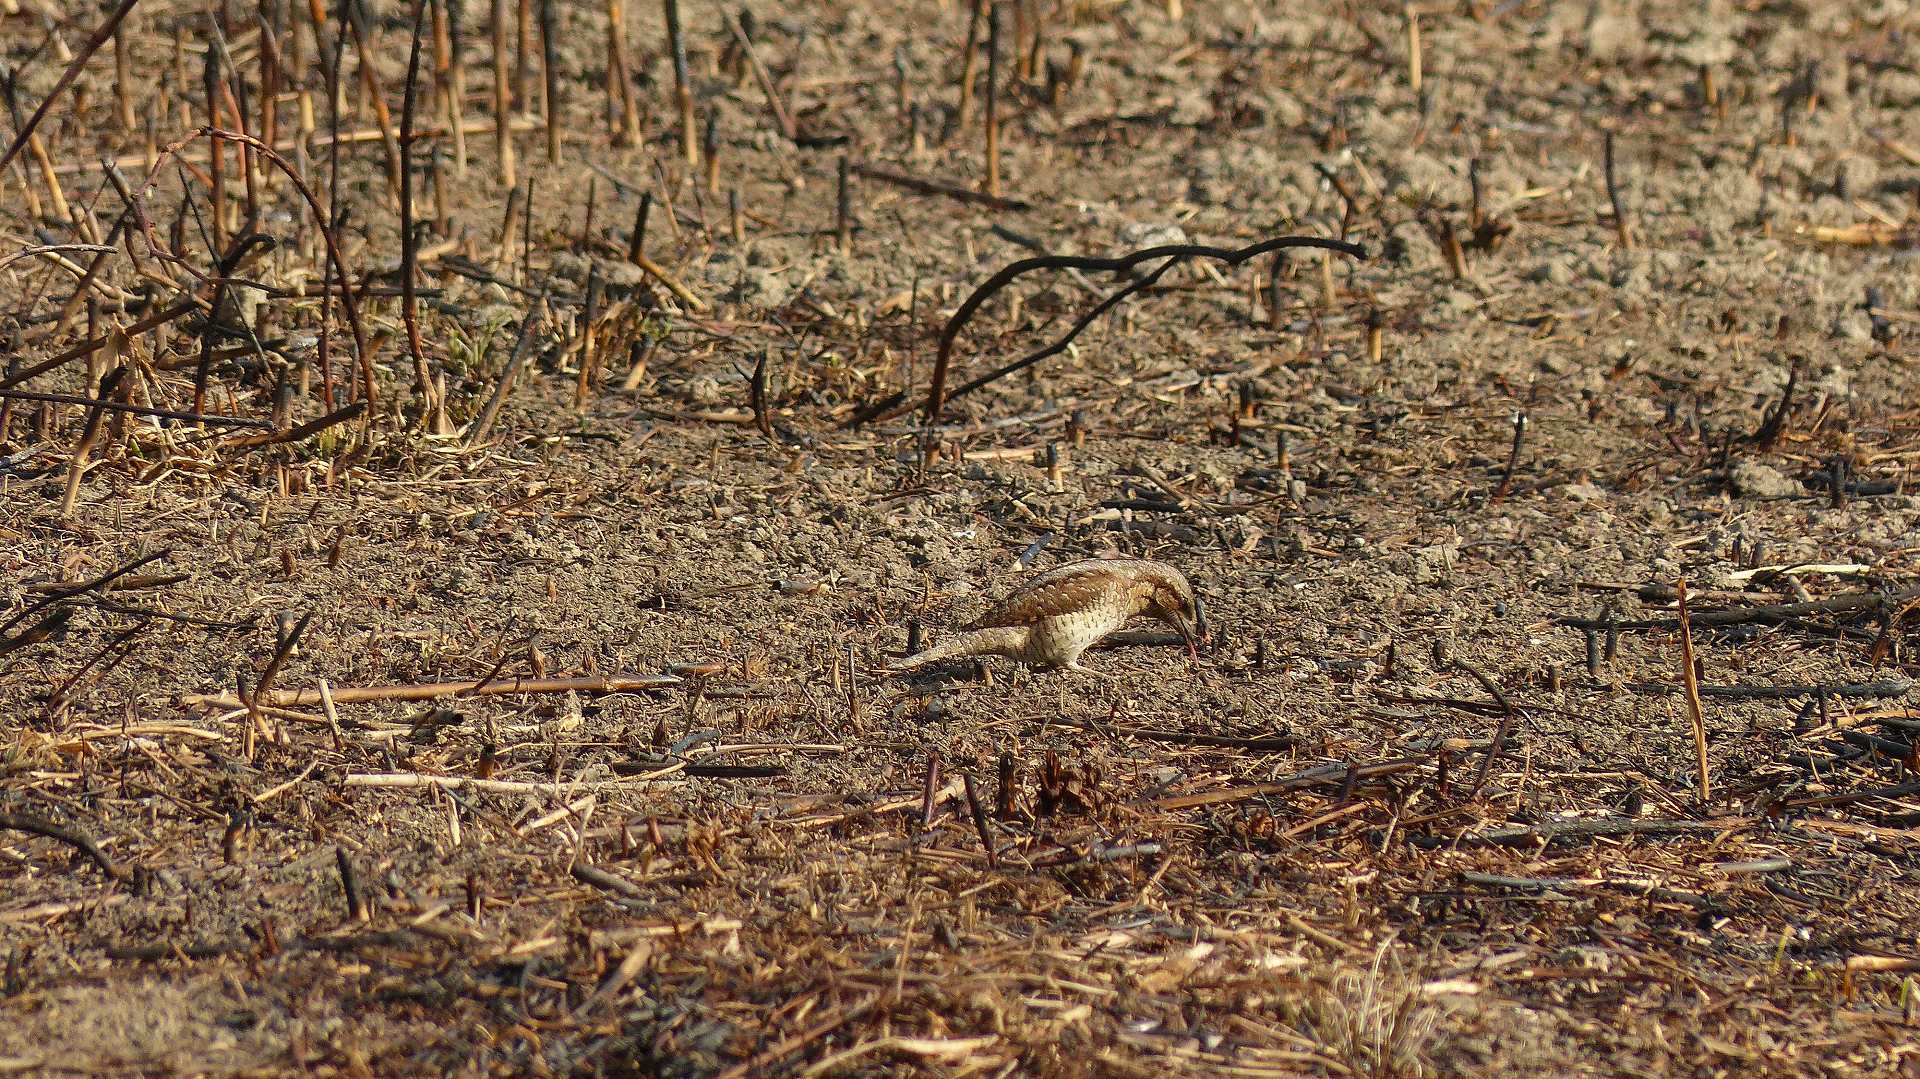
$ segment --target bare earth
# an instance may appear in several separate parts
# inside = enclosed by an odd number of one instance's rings
[[[1001,42],[1002,209],[852,176],[850,251],[835,236],[839,159],[978,187],[987,64],[964,125],[953,126],[969,5],[761,5],[753,46],[802,139],[783,138],[716,5],[682,7],[698,120],[716,116],[717,183],[684,161],[660,6],[625,11],[645,143],[611,145],[602,5],[554,3],[561,162],[548,162],[536,29],[516,152],[533,189],[530,245],[511,227],[493,139],[488,5],[464,6],[468,169],[426,105],[415,125],[423,358],[445,378],[447,431],[424,434],[399,299],[400,232],[382,142],[346,49],[341,243],[376,359],[377,409],[314,435],[249,448],[251,430],[106,418],[70,514],[61,505],[87,407],[12,401],[0,439],[0,823],[55,823],[99,842],[99,862],[59,838],[0,827],[0,1072],[1244,1075],[1920,1073],[1920,786],[1915,786],[1920,565],[1912,206],[1920,189],[1920,24],[1902,3],[1428,4],[1415,92],[1400,4],[1299,15],[1243,3],[1005,5]],[[1035,253],[1113,255],[1185,238],[1222,247],[1343,232],[1371,255],[1185,264],[1099,320],[1064,354],[950,403],[925,463],[919,412],[848,426],[861,406],[897,391],[923,398],[941,324],[997,268]],[[1200,586],[1215,633],[1196,664],[1161,635],[1086,656],[1104,678],[965,664],[907,682],[883,676],[916,620],[933,642],[1030,573],[1108,551],[1172,561]],[[118,119],[112,44],[96,54],[38,131],[68,199],[110,226],[123,209],[98,162],[118,153],[139,182],[148,114],[162,146],[204,122],[202,5],[156,0],[124,28],[136,125]],[[272,351],[220,338],[203,411],[291,425],[322,417],[315,299],[272,298],[236,313]],[[146,211],[184,270],[132,239],[101,265],[111,299],[169,272],[146,312],[180,301],[213,266],[204,138],[159,171]],[[950,387],[1051,342],[1128,278],[1052,272],[1021,278],[960,332]],[[101,4],[0,14],[0,53],[20,77],[7,142],[98,24]],[[87,316],[54,322],[77,276],[38,255],[0,268],[10,362],[39,363],[86,339]],[[317,229],[288,182],[260,179],[261,230],[279,242],[234,273],[284,289],[323,281]],[[203,324],[185,319],[129,342],[137,405],[191,411]],[[80,242],[28,152],[0,178],[0,261],[30,245]],[[383,93],[399,122],[410,19],[387,0],[368,23]],[[1702,798],[1671,587],[1686,580],[1712,793]],[[263,57],[253,4],[237,4],[228,38],[256,130]],[[625,258],[640,191],[654,192],[645,252],[706,305],[698,312]],[[666,676],[624,692],[499,692],[516,680]],[[532,304],[526,365],[484,437],[470,428],[500,381]],[[317,134],[299,160],[326,202],[328,113],[315,65]],[[433,681],[489,692],[356,702],[353,690]],[[329,346],[339,408],[358,362],[336,303]],[[78,361],[23,383],[36,392],[94,393]],[[585,406],[577,406],[590,271],[597,324]],[[1608,132],[1629,247],[1606,189]],[[56,592],[158,554],[106,587]],[[765,359],[765,431],[747,377]]]

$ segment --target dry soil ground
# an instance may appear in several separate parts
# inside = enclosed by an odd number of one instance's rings
[[[0,932],[0,1070],[48,1072],[883,1074],[1915,1073],[1915,642],[1918,287],[1903,228],[1920,188],[1916,15],[1906,3],[1436,3],[1420,10],[1418,89],[1401,5],[1067,4],[1002,5],[1001,207],[852,176],[848,251],[835,233],[839,159],[978,187],[987,68],[957,121],[967,4],[759,6],[753,52],[801,138],[784,137],[716,4],[681,4],[698,128],[712,118],[715,175],[684,161],[661,8],[625,10],[642,145],[610,143],[605,6],[552,3],[553,79],[543,80],[537,17],[516,113],[517,178],[533,189],[509,211],[492,134],[490,11],[465,4],[466,172],[430,103],[415,121],[423,360],[446,381],[443,432],[422,432],[397,284],[396,200],[354,47],[345,49],[340,241],[368,333],[380,406],[353,421],[267,446],[220,426],[104,419],[71,508],[61,506],[89,407],[14,399],[0,422],[0,814]],[[847,426],[865,402],[925,388],[940,323],[996,268],[1034,253],[1125,253],[1177,235],[1232,248],[1283,233],[1350,237],[1371,254],[1181,267],[1092,326],[1067,353],[952,403],[925,463],[917,414]],[[86,240],[48,191],[47,168],[104,232],[123,211],[98,162],[120,153],[137,185],[147,153],[205,123],[205,5],[152,0],[90,61],[0,183],[0,254]],[[916,620],[932,639],[1030,571],[1113,549],[1173,561],[1202,587],[1216,635],[1198,661],[1151,642],[1092,654],[1108,679],[966,667],[907,683],[882,676]],[[203,340],[215,340],[204,411],[288,426],[322,417],[315,299],[249,299],[130,338],[120,390],[135,406],[189,410]],[[99,333],[214,288],[207,140],[184,145],[95,279]],[[279,95],[279,142],[329,202],[328,111],[305,4],[267,37],[244,3],[229,13],[227,50],[255,132],[268,56],[309,64]],[[1045,344],[1127,279],[1057,272],[1021,279],[960,333],[955,382]],[[101,6],[0,2],[0,52],[18,79],[9,137],[99,25]],[[14,372],[74,348],[90,317],[57,321],[76,274],[36,255],[0,268]],[[287,182],[259,179],[257,229],[279,241],[232,272],[282,289],[322,282],[317,229]],[[372,2],[366,45],[396,124],[405,95],[407,5]],[[1690,589],[1711,795],[1702,798],[1671,586]],[[677,675],[678,683],[604,694],[495,692],[520,679]],[[701,307],[630,266],[626,243],[641,191],[653,194],[645,250]],[[328,358],[343,407],[359,361],[336,304]],[[490,432],[474,428],[525,332],[527,361]],[[490,691],[358,702],[355,691],[433,681]],[[96,393],[78,360],[11,388]],[[227,235],[242,231],[233,152],[226,154]],[[102,857],[31,829],[47,822],[91,836]],[[299,151],[299,88],[316,92],[315,132]],[[553,86],[560,161],[549,161],[542,84]],[[765,359],[764,434],[747,375]],[[1606,187],[1608,135],[1627,241]]]

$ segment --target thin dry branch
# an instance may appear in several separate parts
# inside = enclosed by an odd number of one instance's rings
[[[26,391],[0,387],[0,398],[84,406],[91,409],[197,424],[220,426],[271,429],[273,425],[269,420],[157,408],[97,398],[68,394]]]
[[[128,879],[131,874],[112,860],[91,837],[79,831],[20,814],[0,812],[0,828],[37,835],[67,844],[83,852],[109,877],[117,881]]]
[[[317,198],[297,169],[277,152],[255,137],[206,125],[191,137],[205,137],[239,143],[264,157],[287,176],[308,206],[316,222],[329,257],[341,282],[351,282],[332,222],[323,210]],[[366,331],[354,289],[342,288],[339,294],[354,336],[363,383],[363,396],[370,404],[375,401],[374,370]],[[183,141],[172,145],[162,157],[162,161],[176,153],[184,145]],[[154,173],[150,173],[148,184],[161,165],[156,164]]]
[[[930,428],[937,424],[944,403],[1064,351],[1087,326],[1124,299],[1151,286],[1174,265],[1189,258],[1208,258],[1233,266],[1275,251],[1299,248],[1317,248],[1364,260],[1368,254],[1361,245],[1315,237],[1281,236],[1234,250],[1198,244],[1163,245],[1115,257],[1048,255],[1021,260],[1004,267],[971,293],[945,324],[941,334],[925,407],[925,424]],[[1151,272],[1107,297],[1054,343],[974,380],[947,394],[946,387],[953,343],[959,332],[989,298],[1023,275],[1034,271],[1052,269],[1122,273],[1146,263],[1167,260]],[[843,426],[851,427],[901,414],[903,394],[897,394],[861,412]]]
[[[798,129],[794,119],[786,107],[771,76],[759,58],[751,40],[736,16],[730,13],[723,16],[727,28],[741,48],[744,56],[767,101],[769,112],[781,134],[789,141],[798,141]]]
[[[284,430],[232,439],[222,443],[223,448],[231,450],[244,449],[299,442],[338,425],[352,421],[366,411],[367,403],[361,399],[326,415]]]
[[[5,634],[21,622],[46,607],[83,594],[104,589],[109,584],[153,563],[171,557],[174,549],[169,547],[145,555],[91,580],[69,586],[63,586],[47,593],[0,625],[0,634]]]
[[[4,152],[0,152],[0,172],[4,172],[6,167],[30,139],[52,105],[75,79],[98,48],[112,37],[121,23],[140,0],[122,0],[76,53],[47,96],[18,130],[13,141]]]
[[[1311,767],[1281,780],[1192,794],[1165,797],[1134,803],[1140,807],[1167,810],[1226,804],[1269,795],[1327,785],[1345,787],[1415,770],[1428,762],[1423,758],[1405,758],[1362,765],[1330,764]]]
[[[1875,592],[1848,593],[1811,601],[1775,604],[1702,612],[1689,612],[1689,625],[1719,627],[1757,623],[1767,623],[1800,618],[1806,615],[1880,611],[1920,598],[1920,588],[1889,593]],[[1680,626],[1678,618],[1623,620],[1564,617],[1556,620],[1557,625],[1580,629],[1677,630]]]
[[[916,176],[870,163],[857,163],[852,166],[853,171],[863,177],[873,179],[922,194],[943,196],[1004,211],[1026,211],[1033,208],[1031,203],[1015,198],[990,194],[945,180]]]
[[[550,793],[563,789],[569,792],[607,787],[634,788],[661,782],[665,777],[661,772],[631,777],[612,777],[593,780],[527,781],[500,780],[461,776],[443,776],[420,773],[368,773],[346,775],[343,781],[345,787],[353,788],[415,789],[437,787],[447,790],[465,790],[520,794]]]
[[[1436,836],[1408,836],[1414,846],[1425,848],[1495,846],[1521,847],[1536,845],[1545,846],[1559,841],[1627,836],[1650,836],[1719,835],[1754,826],[1755,822],[1743,819],[1697,821],[1652,819],[1605,819],[1601,820],[1556,822],[1533,827],[1500,829],[1489,832],[1448,837]]]
[[[448,696],[480,696],[576,692],[586,694],[604,694],[668,688],[681,684],[681,678],[669,675],[626,675],[620,676],[519,679],[496,681],[470,681],[404,684],[380,686],[333,688],[330,695],[335,703],[428,700]],[[322,702],[324,693],[320,689],[277,690],[263,695],[256,703],[286,707],[311,706]],[[178,698],[183,707],[206,708],[241,708],[247,705],[228,694],[188,694]]]

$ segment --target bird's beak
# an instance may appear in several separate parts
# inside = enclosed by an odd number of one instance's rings
[[[1203,620],[1197,619],[1191,622],[1178,612],[1169,612],[1167,619],[1177,631],[1188,648],[1190,657],[1197,662],[1198,656],[1198,642],[1204,638],[1199,627],[1205,626]]]
[[[1210,637],[1209,629],[1206,618],[1206,614],[1203,601],[1199,596],[1195,595],[1194,602],[1195,619],[1193,629],[1196,637],[1203,642],[1208,641]]]

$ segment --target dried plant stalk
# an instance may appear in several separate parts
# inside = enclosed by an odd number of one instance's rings
[[[1691,623],[1685,579],[1677,579],[1675,591],[1678,613],[1683,685],[1687,702],[1694,746],[1698,788],[1701,798],[1704,802],[1712,796],[1708,758],[1708,747],[1691,631]]]
[[[510,191],[517,185],[515,154],[511,131],[511,82],[509,62],[508,13],[509,0],[492,0],[492,43],[494,55],[493,74],[493,104],[495,116],[495,142],[501,186]]]
[[[608,62],[607,73],[608,89],[617,118],[613,133],[613,145],[627,147],[639,145],[642,137],[627,51],[624,5],[621,0],[607,0],[608,40]]]
[[[72,517],[87,459],[99,437],[103,419],[108,409],[101,403],[95,403],[88,412],[82,434],[70,459],[65,490],[59,513],[64,520]],[[116,333],[111,335],[109,360],[116,363],[99,384],[96,397],[102,402],[112,397],[126,373],[126,368],[116,362],[125,347],[124,335]]]
[[[700,152],[687,56],[677,0],[662,0],[674,70],[676,98],[680,120],[680,134],[684,159],[689,167],[698,165]]]

